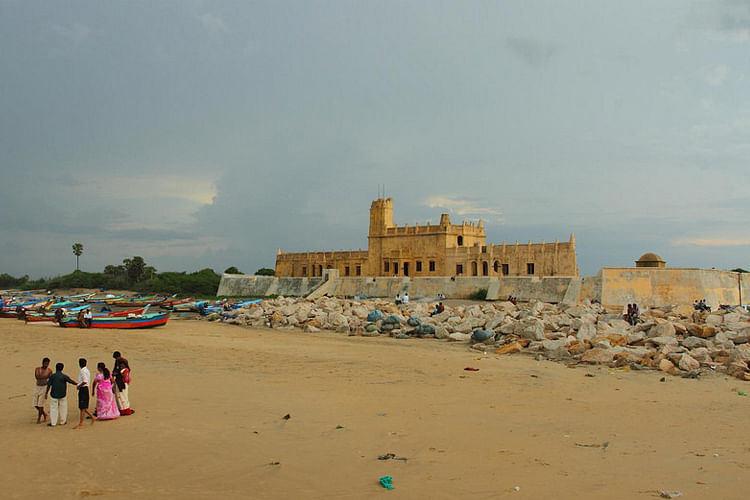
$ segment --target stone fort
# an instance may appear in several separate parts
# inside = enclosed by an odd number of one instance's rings
[[[393,220],[393,198],[379,198],[371,203],[367,250],[306,252],[292,253],[277,252],[275,272],[277,277],[322,277],[325,270],[337,270],[342,277],[476,277],[519,277],[578,276],[574,234],[567,242],[537,243],[487,245],[484,227],[482,221],[453,224],[448,214],[441,215],[439,224],[397,226]]]

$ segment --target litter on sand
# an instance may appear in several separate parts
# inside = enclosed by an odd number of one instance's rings
[[[595,448],[602,448],[606,450],[609,446],[609,442],[607,441],[601,444],[594,444],[580,443],[576,442],[575,445],[580,447]]]
[[[471,367],[467,367],[463,369],[466,371],[469,371],[476,372],[480,370],[477,368]]]
[[[379,477],[379,482],[382,487],[387,489],[389,490],[393,490],[394,488],[392,483],[393,479],[391,476],[384,476],[380,478]]]
[[[662,490],[658,492],[660,496],[660,497],[669,499],[681,497],[683,495],[679,492],[675,491],[673,491]]]
[[[386,454],[378,456],[378,460],[387,460],[391,459],[396,460],[407,461],[407,457],[399,457],[397,456],[393,453],[386,453]]]

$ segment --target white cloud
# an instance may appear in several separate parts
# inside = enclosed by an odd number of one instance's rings
[[[478,200],[473,200],[459,199],[436,195],[426,198],[422,203],[429,208],[443,208],[458,215],[472,217],[480,217],[486,220],[494,222],[504,222],[504,216],[502,211],[497,208],[478,204]]]
[[[673,241],[673,245],[682,246],[687,245],[703,247],[722,247],[745,246],[750,246],[750,238],[687,238]]]
[[[72,42],[73,44],[77,45],[85,41],[89,36],[91,29],[85,25],[78,23],[74,23],[70,25],[65,25],[53,24],[52,27],[53,31]]]
[[[201,23],[208,31],[215,32],[223,32],[227,31],[226,26],[222,18],[216,15],[209,13],[205,13],[197,17]]]
[[[720,85],[726,80],[729,71],[729,67],[725,64],[721,64],[708,69],[705,72],[704,79],[711,85],[716,86]]]

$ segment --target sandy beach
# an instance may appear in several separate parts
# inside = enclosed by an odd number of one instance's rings
[[[468,350],[466,346],[435,341],[353,337],[327,332],[311,334],[295,330],[258,330],[191,320],[173,320],[164,328],[136,331],[76,330],[0,319],[0,440],[3,444],[0,478],[4,498],[88,498],[216,498],[234,496],[241,498],[657,498],[659,490],[679,491],[686,498],[746,498],[750,475],[750,438],[746,429],[750,399],[737,394],[748,389],[747,383],[719,375],[697,380],[676,378],[654,371],[628,371],[594,367],[571,367],[522,355],[502,357]],[[134,368],[130,399],[137,414],[73,431],[77,416],[75,391],[69,390],[69,424],[55,428],[35,424],[36,413],[32,406],[33,371],[43,356],[66,363],[65,373],[76,378],[78,356],[112,365],[111,351],[120,350]],[[394,490],[386,491],[377,482],[385,474],[393,477]],[[377,460],[388,452],[409,460]]]

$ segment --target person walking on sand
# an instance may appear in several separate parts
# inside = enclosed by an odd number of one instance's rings
[[[90,372],[86,365],[88,361],[84,358],[80,358],[79,361],[80,372],[79,372],[77,388],[78,392],[78,407],[80,411],[80,417],[79,424],[73,429],[78,429],[82,428],[85,416],[88,415],[92,420],[91,424],[93,425],[96,418],[89,410],[89,405],[90,401],[89,396]]]
[[[97,363],[97,374],[95,377],[92,389],[92,396],[96,394],[96,408],[97,420],[106,420],[115,419],[120,416],[120,411],[118,410],[113,391],[112,377],[104,362]]]
[[[45,398],[51,395],[50,404],[50,422],[48,426],[53,427],[57,425],[59,416],[60,425],[65,425],[67,422],[67,415],[68,411],[67,404],[67,384],[76,385],[76,383],[67,375],[63,373],[64,363],[56,363],[56,371],[49,376]]]
[[[120,351],[114,351],[113,356],[115,363],[112,372],[115,381],[114,388],[115,396],[121,415],[130,415],[135,412],[130,406],[128,389],[131,381],[129,364],[127,359],[121,356]]]
[[[46,390],[49,377],[52,373],[52,371],[49,367],[50,359],[46,357],[42,359],[42,366],[35,368],[35,385],[33,393],[33,404],[38,413],[37,424],[43,421],[46,422],[48,416],[44,410],[44,406],[46,397]]]

